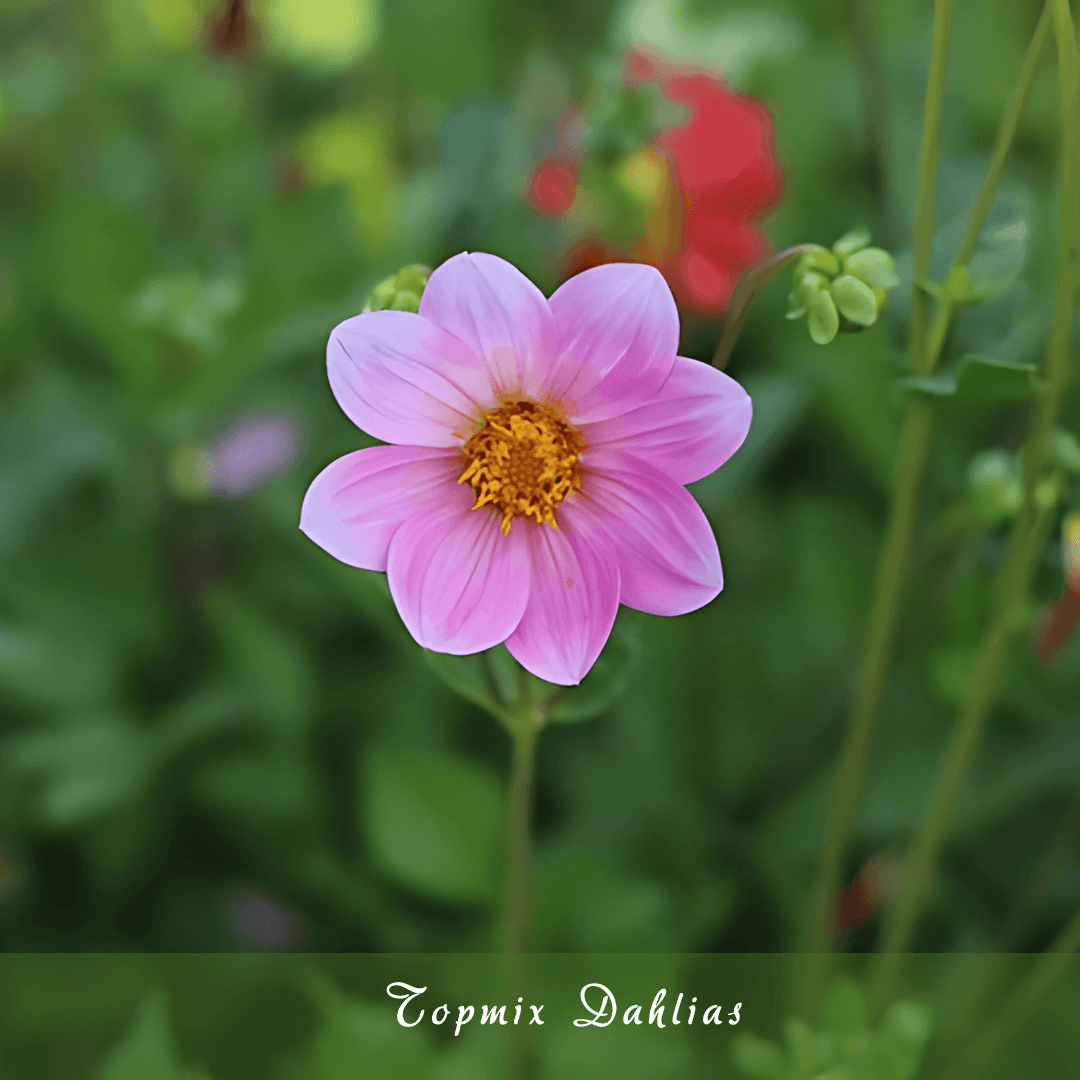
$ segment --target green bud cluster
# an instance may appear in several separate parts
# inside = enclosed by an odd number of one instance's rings
[[[1023,506],[1023,456],[999,448],[980,452],[970,461],[967,472],[968,501],[978,521],[988,527],[993,527],[1015,516]],[[1051,509],[1066,493],[1065,474],[1080,475],[1080,443],[1070,432],[1059,428],[1053,433],[1047,473],[1037,481],[1034,492],[1034,503],[1041,509]]]
[[[403,268],[379,282],[368,295],[362,311],[391,310],[418,312],[421,298],[431,273],[431,268],[420,264],[413,264]]]
[[[818,1029],[797,1018],[788,1019],[784,1029],[785,1045],[781,1046],[747,1033],[741,1033],[733,1039],[732,1054],[737,1067],[744,1075],[772,1080],[912,1080],[918,1073],[923,1051],[931,1032],[930,1016],[925,1008],[913,1002],[895,1002],[885,1013],[876,1029],[870,1027],[865,1003],[860,990],[852,983],[843,981],[830,993],[823,1006],[822,1025]]]
[[[967,471],[967,482],[969,502],[979,522],[988,527],[993,527],[1016,515],[1023,505],[1023,484],[1022,467],[1018,457],[1003,449],[992,449],[979,453],[970,461]]]
[[[858,332],[874,324],[887,303],[888,290],[900,284],[891,255],[883,249],[869,246],[870,234],[866,229],[857,229],[846,234],[829,249],[815,245],[802,255],[795,269],[793,289],[789,297],[788,319],[797,319],[807,314],[810,335],[817,344],[827,344],[840,332]]]

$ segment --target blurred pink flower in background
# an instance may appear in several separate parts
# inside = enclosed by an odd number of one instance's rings
[[[211,449],[210,492],[220,498],[235,499],[250,493],[276,477],[286,472],[295,464],[300,452],[300,431],[296,420],[285,415],[251,414],[237,418]]]
[[[230,901],[229,920],[232,928],[237,935],[263,948],[276,951],[286,951],[297,947],[303,935],[303,921],[300,915],[282,901],[258,890],[248,890],[237,893]]]
[[[329,380],[338,403],[357,426],[391,445],[359,450],[330,463],[313,481],[302,505],[300,528],[316,543],[345,564],[388,573],[391,594],[408,631],[423,647],[460,656],[503,643],[527,670],[552,683],[576,685],[592,667],[610,633],[619,603],[658,615],[681,615],[709,603],[723,587],[720,557],[710,524],[684,486],[714,471],[740,447],[751,422],[751,401],[739,384],[707,364],[677,356],[679,319],[671,292],[655,268],[632,264],[599,266],[567,281],[549,300],[512,265],[489,254],[460,254],[432,273],[417,313],[375,310],[347,320],[332,332],[327,351]]]

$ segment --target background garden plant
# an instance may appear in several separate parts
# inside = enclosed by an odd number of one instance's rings
[[[1047,616],[1076,590],[1066,511],[1076,511],[1077,401],[1073,376],[1077,184],[1075,35],[1067,3],[907,4],[538,4],[511,11],[482,3],[296,5],[19,0],[4,11],[0,56],[0,558],[0,939],[9,950],[261,949],[483,951],[499,941],[510,742],[489,718],[547,702],[535,782],[529,947],[539,951],[871,951],[867,1031],[877,1032],[901,992],[929,1001],[933,1031],[921,1067],[1026,1076],[1072,1059],[1045,1015],[1039,1065],[1023,1055],[1077,932],[1077,636],[1065,630],[1045,649]],[[421,652],[404,633],[381,579],[325,558],[294,528],[306,483],[328,462],[365,444],[328,396],[321,354],[331,327],[365,307],[409,310],[428,268],[463,250],[495,251],[552,293],[581,237],[569,220],[535,210],[535,169],[566,146],[566,127],[625,116],[599,108],[622,83],[628,55],[704,72],[769,107],[784,193],[765,225],[772,251],[728,302],[727,317],[684,303],[681,353],[722,365],[754,399],[754,426],[730,464],[691,488],[720,537],[727,584],[717,602],[675,621],[622,611],[608,645],[582,686],[558,694],[519,677],[507,653],[461,661]],[[865,331],[835,335],[784,316],[793,273],[806,294],[806,244],[819,252],[863,226],[900,280]],[[933,981],[905,972],[899,950],[1048,950],[1034,963],[1004,960],[979,1002],[941,969]],[[97,993],[101,1053],[125,1031],[167,1032],[168,1010],[104,988]],[[899,872],[865,919],[836,934],[834,898],[877,855]],[[618,152],[634,159],[682,120],[659,81]],[[2,1032],[68,1076],[50,1037],[69,1021],[45,1003]],[[789,1011],[825,1033],[817,1007],[831,982],[825,962],[810,961]],[[352,1005],[311,983],[312,1030],[328,1040]],[[633,206],[643,172],[614,170],[593,198]],[[839,331],[865,296],[824,269]]]

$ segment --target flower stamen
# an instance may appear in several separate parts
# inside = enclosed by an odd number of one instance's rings
[[[465,467],[458,482],[468,482],[477,494],[472,510],[490,504],[503,513],[502,532],[509,533],[513,517],[521,516],[558,528],[554,509],[572,491],[581,487],[579,461],[584,442],[579,432],[550,405],[523,400],[504,404],[485,415],[485,425],[467,440],[462,451]]]

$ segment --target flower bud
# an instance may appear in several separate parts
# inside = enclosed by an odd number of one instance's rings
[[[1080,443],[1069,431],[1059,428],[1053,434],[1053,450],[1057,465],[1067,472],[1080,475]]]
[[[870,286],[849,274],[844,274],[832,282],[830,291],[839,311],[846,319],[863,327],[871,326],[877,320],[877,305],[876,298]]]
[[[895,287],[901,283],[895,271],[894,262],[891,255],[883,249],[871,247],[861,250],[844,259],[844,269],[846,273],[857,278],[869,286],[886,290]]]
[[[1063,495],[1062,483],[1058,475],[1049,475],[1040,480],[1036,485],[1034,491],[1034,502],[1039,510],[1049,510],[1053,508]]]
[[[818,344],[827,344],[835,337],[839,327],[839,318],[835,302],[829,291],[823,289],[813,290],[808,299],[809,316],[808,321],[811,338]]]
[[[884,249],[868,247],[870,235],[864,228],[848,233],[834,244],[832,250],[814,245],[804,252],[796,266],[792,291],[789,296],[788,319],[796,319],[809,312],[809,327],[812,339],[819,344],[827,344],[840,332],[850,333],[864,330],[876,322],[888,301],[888,290],[899,284],[892,257]]]
[[[948,272],[941,286],[941,298],[945,301],[957,306],[971,303],[978,299],[967,267],[963,265],[954,265]]]
[[[414,264],[405,267],[379,282],[369,293],[362,311],[391,310],[418,312],[421,298],[431,272],[429,267],[419,264]]]
[[[857,228],[850,231],[833,244],[833,252],[842,258],[848,257],[860,251],[869,245],[871,237],[869,231],[864,228]]]
[[[815,244],[812,249],[803,254],[796,269],[796,280],[810,271],[819,271],[830,276],[834,276],[840,272],[840,261],[831,251]]]
[[[1012,455],[1001,449],[983,451],[971,460],[967,472],[968,491],[972,508],[983,525],[994,526],[1015,515],[1023,505],[1023,486],[1018,463]]]

